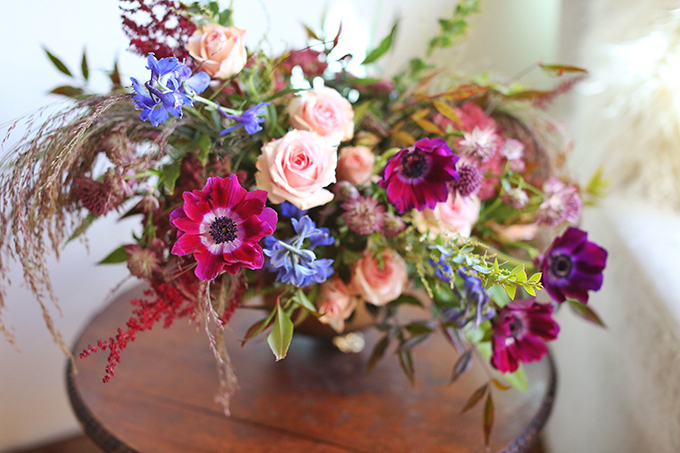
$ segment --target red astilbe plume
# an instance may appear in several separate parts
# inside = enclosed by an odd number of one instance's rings
[[[180,13],[186,8],[177,0],[120,0],[120,5],[123,29],[130,40],[130,45],[133,52],[145,56],[149,53],[154,53],[157,59],[174,56],[181,60],[189,61],[190,56],[186,48],[187,40],[194,32],[197,27]]]
[[[164,328],[170,327],[175,320],[194,315],[195,311],[195,301],[189,301],[177,287],[160,282],[152,281],[152,288],[144,292],[145,296],[150,297],[155,295],[156,299],[152,301],[145,299],[132,299],[130,303],[136,307],[133,311],[133,315],[126,324],[127,330],[119,328],[115,337],[111,337],[107,340],[97,340],[97,346],[90,345],[79,354],[81,359],[88,357],[93,352],[109,350],[109,354],[103,382],[107,383],[115,374],[115,368],[121,361],[121,352],[127,347],[129,342],[134,341],[137,333],[150,330],[159,322],[163,321]],[[195,282],[195,278],[190,279]]]

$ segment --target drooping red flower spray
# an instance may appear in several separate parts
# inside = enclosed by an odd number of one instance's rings
[[[109,350],[109,354],[103,382],[107,383],[115,374],[115,368],[121,361],[121,352],[127,347],[129,342],[134,341],[137,333],[152,329],[156,324],[162,321],[165,328],[171,327],[175,320],[195,315],[195,304],[184,297],[177,287],[156,281],[151,282],[152,289],[145,291],[144,295],[150,298],[155,295],[156,299],[152,301],[148,299],[131,299],[131,304],[136,307],[133,311],[133,315],[126,324],[127,330],[119,328],[115,337],[111,337],[107,340],[97,340],[97,346],[90,345],[79,354],[81,359],[88,357],[93,352]],[[187,284],[186,289],[196,291],[198,283],[190,274],[175,284]]]
[[[186,7],[178,1],[174,0],[120,0],[120,5],[123,30],[130,39],[131,50],[139,55],[146,56],[150,53],[154,53],[157,59],[174,56],[181,60],[190,61],[190,56],[186,48],[187,39],[194,33],[196,28],[194,24],[180,13]]]

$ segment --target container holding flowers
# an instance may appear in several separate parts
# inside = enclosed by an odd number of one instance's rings
[[[132,301],[134,312],[125,326],[80,353],[81,359],[102,349],[110,355],[103,382],[111,380],[125,350],[140,332],[187,317],[206,329],[220,372],[220,400],[227,411],[237,383],[224,342],[224,328],[239,308],[262,308],[264,316],[243,333],[243,343],[265,336],[276,361],[286,357],[295,327],[310,317],[340,333],[361,315],[382,332],[370,361],[374,363],[393,347],[408,379],[414,380],[412,351],[434,334],[445,336],[459,353],[453,380],[470,368],[473,356],[488,362],[497,374],[489,378],[525,387],[523,364],[541,359],[560,331],[552,312],[566,302],[581,317],[602,324],[588,303],[589,292],[600,289],[607,253],[576,227],[584,199],[602,188],[597,177],[584,189],[570,180],[563,166],[568,148],[560,131],[540,107],[563,90],[564,83],[549,91],[452,80],[427,61],[433,49],[447,47],[464,33],[467,17],[478,10],[478,1],[461,1],[422,57],[390,80],[357,77],[345,68],[351,54],[329,65],[329,55],[343,37],[310,33],[310,47],[272,56],[245,48],[244,31],[234,26],[230,9],[220,10],[218,2],[185,4],[170,0],[125,0],[124,25],[134,50],[147,58],[148,75],[129,79],[134,94],[122,86],[117,71],[111,73],[112,92],[100,95],[69,91],[73,104],[15,147],[3,162],[0,248],[22,262],[27,282],[41,302],[52,295],[43,254],[81,236],[96,219],[112,212],[139,217],[143,232],[102,260],[103,264],[126,263],[132,275],[149,283],[146,298]],[[389,50],[396,28],[362,62],[368,67]],[[584,70],[568,66],[536,65],[548,72],[578,78]],[[397,316],[404,306],[420,307],[420,318]],[[134,21],[144,11],[152,20],[143,28]],[[56,340],[64,344],[46,312],[47,323]],[[544,246],[538,237],[556,231]],[[269,305],[252,302],[257,297],[272,301]]]

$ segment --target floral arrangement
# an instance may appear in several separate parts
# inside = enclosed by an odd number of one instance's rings
[[[264,318],[242,333],[244,342],[264,335],[277,361],[286,356],[295,327],[308,322],[323,323],[341,335],[363,314],[383,333],[369,360],[370,369],[392,346],[408,379],[416,380],[411,351],[431,335],[443,334],[460,354],[453,366],[452,382],[470,368],[474,358],[488,363],[488,381],[470,398],[466,410],[486,397],[484,427],[487,443],[493,420],[492,392],[527,386],[522,364],[542,359],[560,329],[552,314],[566,302],[581,318],[603,324],[587,303],[591,292],[601,288],[607,253],[577,227],[583,204],[592,202],[605,185],[598,174],[585,188],[570,180],[564,167],[570,142],[541,108],[580,79],[584,71],[571,66],[536,65],[550,74],[567,79],[546,92],[484,79],[454,79],[430,63],[433,51],[451,46],[466,33],[468,17],[479,9],[477,0],[462,0],[420,57],[391,80],[355,76],[346,68],[352,54],[334,60],[330,56],[343,34],[329,37],[308,29],[310,47],[273,56],[245,47],[245,31],[233,26],[231,9],[220,10],[217,2],[184,4],[174,0],[121,0],[124,29],[131,38],[131,50],[146,57],[148,73],[129,80],[134,93],[124,86],[117,67],[111,73],[112,91],[103,95],[87,93],[84,86],[62,86],[53,92],[73,98],[69,108],[30,130],[3,161],[0,249],[21,261],[26,282],[43,307],[48,328],[68,355],[68,351],[44,305],[53,296],[45,266],[45,253],[82,236],[94,221],[112,212],[140,218],[143,232],[102,260],[102,264],[127,263],[131,275],[149,283],[145,299],[133,300],[133,315],[125,326],[79,355],[105,351],[110,355],[103,382],[112,379],[124,349],[143,331],[186,317],[205,327],[217,360],[220,379],[219,399],[229,414],[229,400],[237,384],[224,343],[224,329],[235,311],[259,296]],[[362,62],[368,68],[389,50],[397,32],[396,26]],[[420,307],[421,317],[405,321],[396,315],[406,305]],[[72,75],[64,63],[48,52],[59,71]],[[88,71],[85,55],[81,69],[86,80]]]

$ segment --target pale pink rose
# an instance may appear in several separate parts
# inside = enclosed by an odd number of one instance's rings
[[[303,95],[297,97],[289,104],[289,112],[291,124],[295,129],[312,131],[335,145],[342,141],[352,139],[354,131],[354,112],[350,102],[334,89],[325,87],[320,89],[306,91]]]
[[[347,287],[341,279],[337,278],[324,282],[320,287],[320,291],[316,301],[319,313],[323,315],[317,319],[322,323],[327,324],[337,332],[343,333],[345,325],[345,320],[349,318],[356,307],[358,302],[357,298],[350,295]]]
[[[363,146],[358,146],[354,147],[346,147],[341,149],[339,157],[337,173],[338,180],[344,180],[356,185],[362,185],[367,183],[370,179],[373,173],[375,164],[375,155],[370,148]]]
[[[355,263],[352,268],[352,277],[349,285],[350,293],[358,295],[368,302],[377,306],[382,306],[394,300],[400,296],[407,282],[407,266],[403,258],[394,251],[387,249],[377,257],[371,254],[366,254]]]
[[[534,239],[538,231],[538,226],[535,222],[530,224],[504,225],[492,225],[492,229],[498,234],[501,239],[511,242],[529,241]]]
[[[263,146],[262,153],[256,163],[257,170],[255,177],[259,189],[267,190],[269,199],[272,203],[277,204],[287,201],[299,208],[304,210],[323,205],[331,201],[335,195],[323,188],[336,181],[337,150],[313,132],[293,130],[287,133],[283,138],[271,141]]]
[[[243,69],[247,61],[247,55],[245,45],[245,31],[234,27],[226,27],[215,24],[209,24],[196,31],[189,40],[187,47],[190,54],[199,64],[199,70],[207,72],[212,78],[226,79],[237,74]]]
[[[433,211],[427,208],[422,211],[413,211],[413,221],[420,232],[430,231],[430,236],[435,237],[440,233],[447,235],[452,232],[457,233],[464,237],[469,237],[471,233],[472,228],[478,219],[480,208],[480,199],[474,196],[470,197],[461,197],[450,194],[446,202],[438,203]]]

